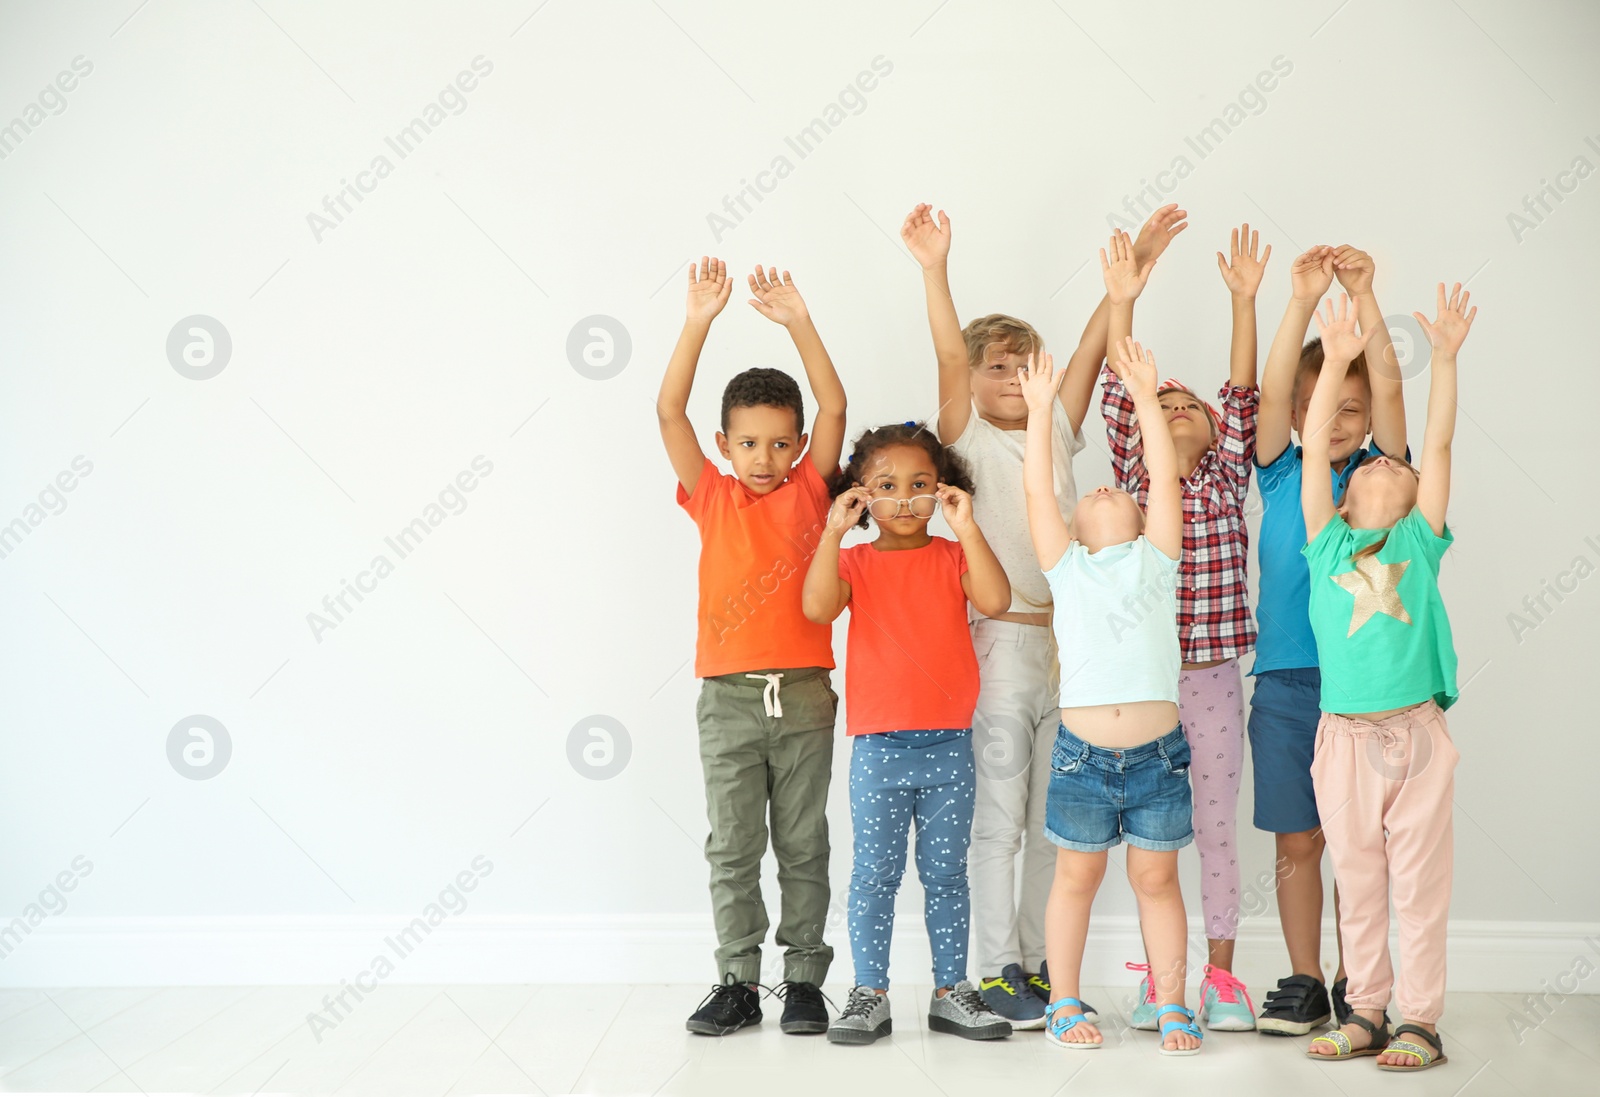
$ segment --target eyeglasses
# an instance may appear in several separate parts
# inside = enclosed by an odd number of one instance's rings
[[[878,521],[887,521],[898,517],[904,508],[912,517],[920,519],[930,519],[938,507],[938,496],[926,493],[905,499],[882,497],[872,499],[868,505],[868,511]]]

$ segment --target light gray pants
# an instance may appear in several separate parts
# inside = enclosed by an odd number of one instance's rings
[[[980,670],[980,688],[972,734],[977,776],[976,799],[968,866],[975,934],[973,978],[996,976],[1007,963],[1018,963],[1029,973],[1037,972],[1044,957],[1044,913],[1056,861],[1055,849],[1044,836],[1050,757],[1060,719],[1054,638],[1049,627],[979,618],[970,625]]]

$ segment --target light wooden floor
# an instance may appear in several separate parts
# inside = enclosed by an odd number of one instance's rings
[[[1555,1005],[1545,1022],[1519,1039],[1511,1018],[1527,1014],[1517,995],[1452,994],[1443,1024],[1450,1062],[1417,1078],[1380,1073],[1370,1059],[1331,1064],[1304,1059],[1304,1040],[1212,1033],[1196,1058],[1160,1058],[1155,1035],[1106,1024],[1107,1047],[1089,1054],[1052,1049],[1037,1032],[983,1045],[925,1031],[926,986],[899,985],[892,994],[897,1029],[892,1037],[866,1049],[831,1046],[822,1038],[785,1037],[777,1029],[778,1002],[770,1001],[764,1025],[721,1039],[690,1036],[682,1024],[708,986],[379,986],[318,1042],[306,1021],[328,988],[293,987],[31,990],[0,990],[0,1090],[7,1092],[282,1094],[673,1094],[807,1095],[1002,1094],[1012,1097],[1159,1094],[1171,1097],[1280,1094],[1561,1097],[1600,1093],[1600,996],[1575,996]],[[1105,1013],[1130,993],[1099,988],[1086,995]],[[829,986],[835,1002],[848,988]]]

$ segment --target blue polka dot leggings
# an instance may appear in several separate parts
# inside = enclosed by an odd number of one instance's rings
[[[850,887],[849,928],[857,985],[886,990],[895,900],[905,867],[909,831],[915,821],[916,865],[925,894],[925,919],[931,946],[935,987],[951,986],[966,978],[970,910],[966,863],[975,801],[975,774],[970,729],[883,732],[853,737],[850,777],[851,816],[854,836],[853,865]]]

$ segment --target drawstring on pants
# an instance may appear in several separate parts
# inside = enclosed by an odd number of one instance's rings
[[[775,718],[781,718],[783,714],[781,699],[779,695],[780,683],[784,675],[780,673],[746,673],[745,678],[765,679],[766,683],[763,692],[763,699],[766,715]]]

